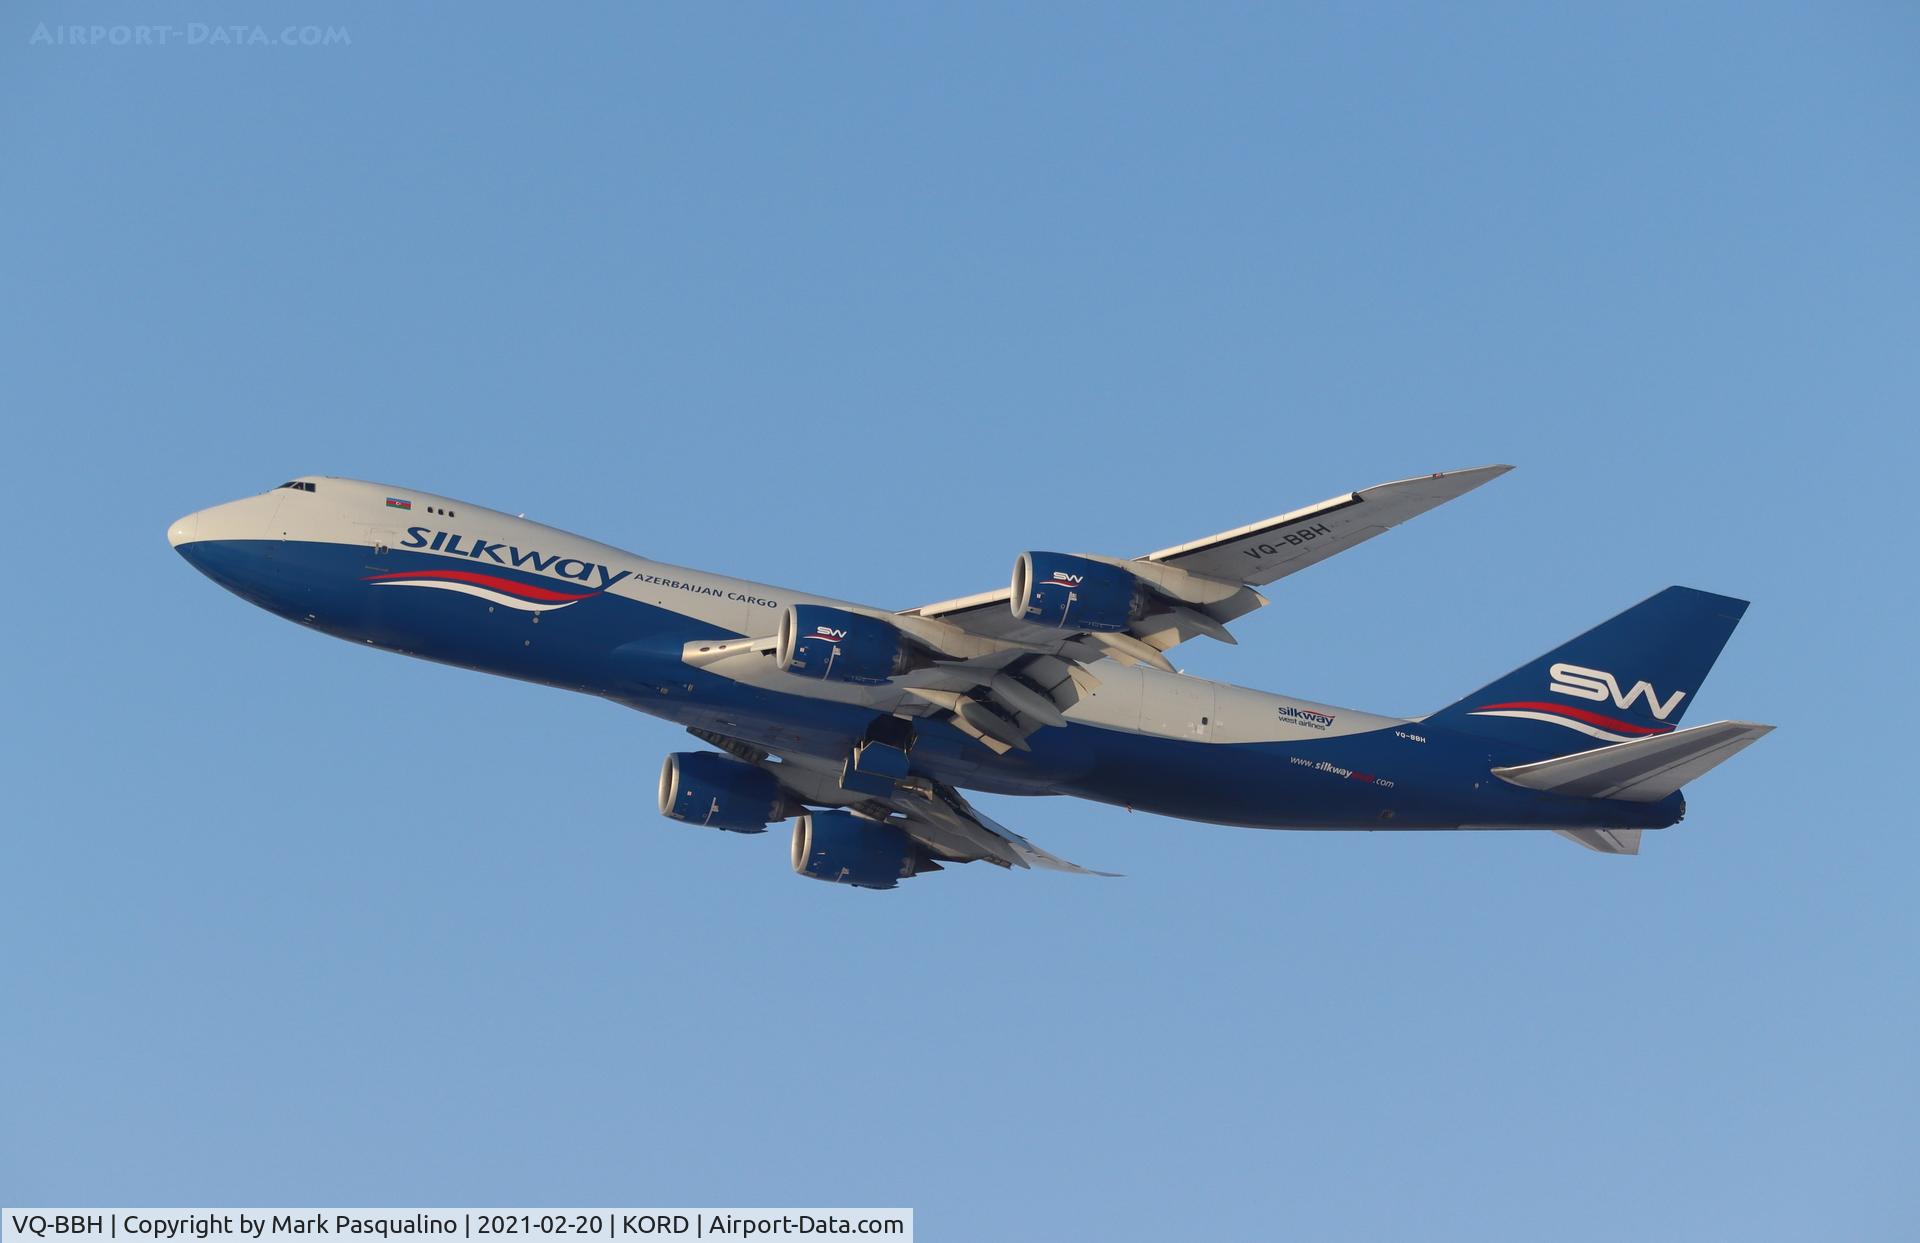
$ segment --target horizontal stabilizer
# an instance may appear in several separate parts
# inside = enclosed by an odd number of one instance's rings
[[[1774,726],[1749,722],[1723,721],[1527,764],[1492,769],[1492,774],[1513,785],[1569,796],[1657,803],[1771,731]],[[1581,838],[1581,844],[1613,853],[1634,853],[1593,844]]]
[[[1582,828],[1578,829],[1558,829],[1554,831],[1580,845],[1597,852],[1620,855],[1638,855],[1643,830],[1636,828]]]

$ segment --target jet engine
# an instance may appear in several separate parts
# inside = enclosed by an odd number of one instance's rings
[[[1032,551],[1020,554],[1013,571],[1010,605],[1014,617],[1027,622],[1063,630],[1111,632],[1124,631],[1145,612],[1146,590],[1133,575],[1118,566],[1066,554]]]
[[[763,768],[728,756],[710,752],[670,753],[663,764],[659,789],[659,805],[662,815],[682,822],[739,833],[762,833],[770,822],[784,818],[784,799],[774,776]]]
[[[807,811],[799,815],[792,836],[792,863],[795,873],[828,882],[872,889],[892,889],[900,879],[940,867],[922,848],[897,827],[863,819],[843,810]]]
[[[890,678],[931,663],[926,654],[895,627],[880,619],[820,605],[791,605],[782,615],[777,639],[776,660],[782,671],[822,680],[873,685],[887,682]]]

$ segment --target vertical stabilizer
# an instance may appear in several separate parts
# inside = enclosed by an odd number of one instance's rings
[[[1675,729],[1747,607],[1746,601],[1675,585],[1659,593],[1427,718],[1428,724],[1501,741],[1541,755],[1670,734]]]

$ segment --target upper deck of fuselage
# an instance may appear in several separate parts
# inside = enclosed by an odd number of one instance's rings
[[[334,476],[308,475],[296,477],[260,493],[193,512],[171,524],[167,537],[173,546],[220,540],[298,540],[311,542],[365,544],[378,535],[404,532],[412,528],[450,531],[457,523],[472,537],[491,539],[510,534],[521,537],[546,536],[555,546],[635,560],[635,554],[515,515],[419,489]]]

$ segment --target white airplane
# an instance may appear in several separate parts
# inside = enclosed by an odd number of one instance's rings
[[[665,564],[507,514],[417,489],[312,475],[172,523],[168,541],[198,570],[249,602],[324,633],[404,654],[600,696],[678,723],[717,750],[669,754],[659,785],[662,814],[688,823],[748,834],[793,818],[792,866],[804,876],[870,889],[961,861],[1084,872],[979,812],[958,791],[1074,796],[1189,819],[1246,827],[1348,829],[1548,828],[1602,853],[1636,854],[1642,832],[1675,824],[1685,812],[1679,789],[1772,728],[1740,720],[1676,728],[1747,603],[1674,586],[1450,706],[1419,720],[1376,715],[1183,676],[1165,653],[1195,637],[1234,643],[1227,625],[1268,603],[1259,590],[1477,487],[1510,468],[1487,466],[1382,484],[1236,529],[1131,558],[1032,551],[1018,555],[1008,587],[897,612]]]

